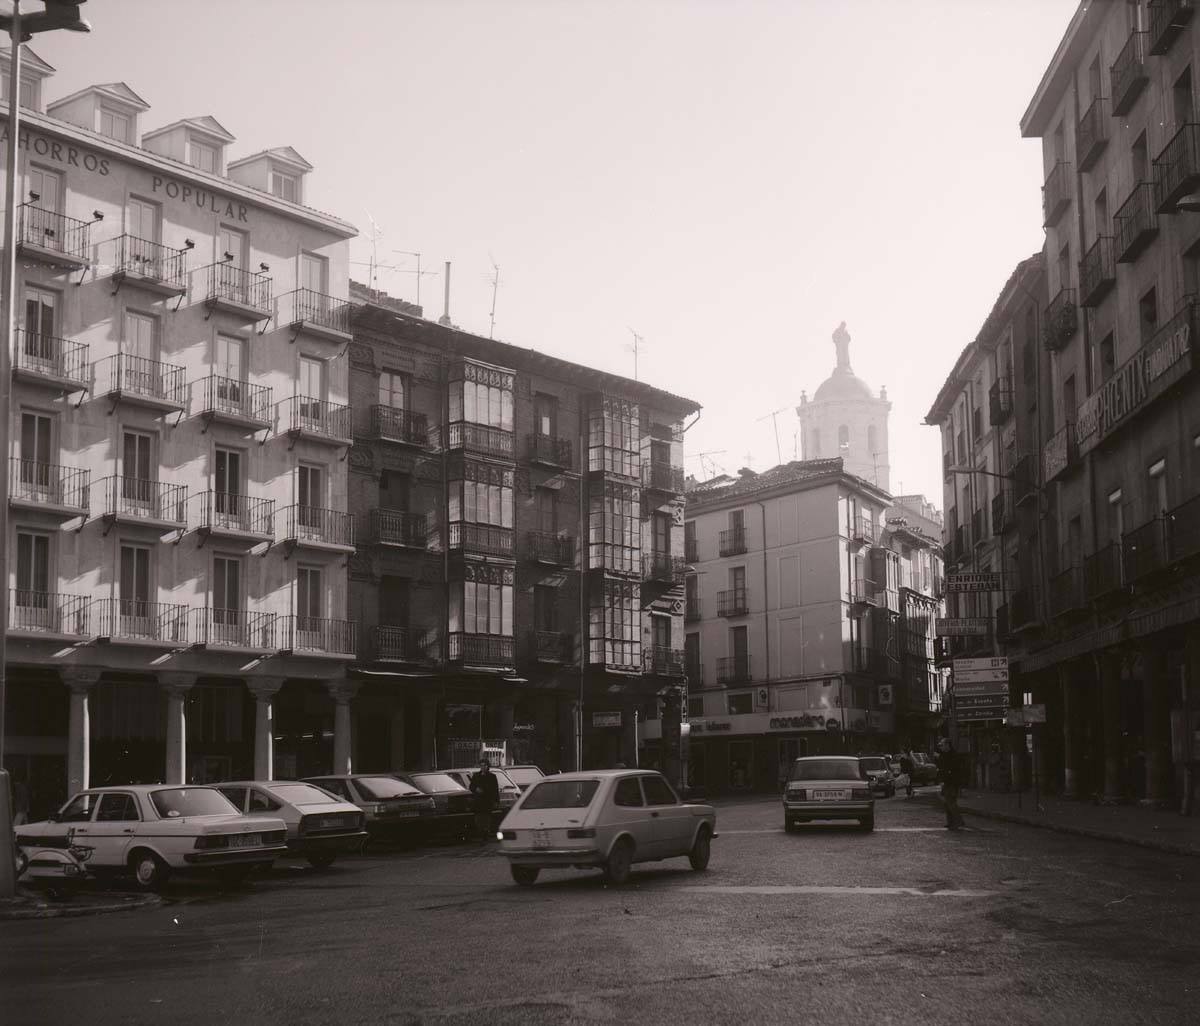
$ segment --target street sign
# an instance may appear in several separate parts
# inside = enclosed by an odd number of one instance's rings
[[[1002,575],[998,572],[984,572],[982,573],[969,573],[947,574],[946,579],[946,589],[948,593],[961,592],[993,592],[1002,590]]]
[[[952,685],[952,692],[957,695],[1002,694],[1008,694],[1009,685],[1005,682],[965,682],[955,681]]]
[[[958,658],[952,659],[952,666],[955,671],[965,670],[1008,669],[1009,661],[1007,656],[993,657]]]
[[[988,617],[969,617],[967,618],[940,618],[935,621],[935,630],[936,636],[947,637],[970,636],[988,636],[991,632],[992,620]]]
[[[1004,721],[1006,709],[998,707],[988,709],[976,709],[956,710],[955,715],[959,722],[990,720]]]
[[[1024,706],[1022,711],[1025,723],[1046,723],[1046,706],[1042,704]]]
[[[964,696],[954,693],[954,705],[955,709],[980,708],[1007,708],[1008,700],[1007,695],[968,695]]]
[[[1006,684],[1009,680],[1009,672],[1007,668],[1001,668],[989,670],[960,670],[954,667],[952,675],[955,684],[976,683],[1001,683]]]
[[[620,711],[609,711],[607,712],[593,712],[592,716],[593,728],[622,727],[622,715]]]

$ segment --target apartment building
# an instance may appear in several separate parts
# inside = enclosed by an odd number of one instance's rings
[[[362,626],[359,668],[353,674],[356,765],[366,769],[449,766],[476,760],[481,739],[514,761],[532,761],[551,771],[576,767],[580,742],[584,768],[636,764],[640,722],[670,704],[677,733],[683,680],[683,441],[688,419],[699,404],[638,382],[423,319],[416,308],[355,285],[355,336],[349,359],[355,438],[349,453],[351,510],[359,527],[359,547],[350,564],[351,610]]]
[[[350,723],[343,684],[358,641],[347,611],[347,560],[354,551],[352,520],[345,506],[348,451],[352,442],[349,396],[348,222],[302,205],[311,165],[286,145],[230,160],[233,137],[213,116],[199,116],[146,131],[150,105],[124,83],[99,84],[43,106],[53,69],[26,49],[16,211],[18,304],[10,417],[7,765],[30,789],[35,812],[45,812],[68,792],[93,784],[142,781],[199,782],[242,776],[286,776],[349,764]]]

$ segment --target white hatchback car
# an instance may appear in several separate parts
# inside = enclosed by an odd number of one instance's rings
[[[716,837],[716,816],[712,805],[682,803],[666,779],[657,772],[634,770],[607,770],[561,774],[533,783],[500,824],[501,853],[508,857],[513,880],[522,885],[532,885],[543,867],[602,868],[610,883],[626,883],[634,863],[686,856],[694,870],[703,871],[709,863],[711,840]]]
[[[47,821],[24,824],[15,829],[19,846],[67,847],[69,833],[76,843],[94,848],[86,867],[95,874],[131,872],[140,889],[158,890],[172,872],[210,872],[233,884],[258,867],[268,867],[287,851],[285,823],[281,819],[243,816],[216,788],[205,786],[129,785],[88,789],[77,794]]]

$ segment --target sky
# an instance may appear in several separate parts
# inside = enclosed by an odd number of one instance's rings
[[[1076,0],[346,0],[90,0],[83,9],[94,31],[39,35],[33,49],[59,70],[43,91],[50,100],[90,84],[124,80],[150,104],[142,130],[210,113],[236,137],[229,157],[290,144],[313,164],[305,201],[356,224],[352,275],[391,293],[415,301],[421,259],[420,300],[431,318],[442,315],[443,263],[452,261],[450,313],[456,325],[486,336],[498,339],[633,377],[633,332],[640,336],[638,378],[701,403],[704,411],[685,439],[689,474],[764,468],[799,456],[795,408],[834,368],[833,330],[846,321],[854,372],[890,398],[892,492],[921,492],[941,504],[940,441],[923,419],[960,351],[975,337],[1014,265],[1042,247],[1040,142],[1021,138],[1018,123],[1076,7]]]

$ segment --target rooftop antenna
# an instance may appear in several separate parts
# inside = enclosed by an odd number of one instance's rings
[[[782,465],[782,454],[779,435],[777,418],[779,414],[791,409],[791,407],[786,407],[774,411],[764,416],[757,419],[757,422],[764,421],[769,418],[773,421],[775,439],[777,451],[777,462]]]
[[[638,361],[640,350],[646,346],[644,338],[630,327],[629,330],[633,338],[633,342],[625,347],[627,351],[632,351],[634,359],[634,381],[639,380],[638,375]]]
[[[498,288],[500,281],[500,269],[489,252],[489,259],[491,260],[494,273],[492,279],[492,303],[490,315],[490,320],[489,339],[494,338],[495,311]]]
[[[371,257],[369,264],[369,284],[372,289],[377,289],[378,285],[377,281],[378,259],[377,249],[378,241],[384,233],[369,211],[364,208],[370,227]]]
[[[421,280],[422,276],[436,276],[437,272],[429,271],[422,271],[421,266],[421,253],[410,251],[392,250],[393,253],[403,255],[414,256],[416,259],[416,268],[415,272],[409,269],[401,267],[393,269],[399,270],[402,273],[410,273],[416,275],[416,297],[415,302],[417,306],[420,306],[420,294]]]
[[[716,461],[711,458],[716,455],[724,454],[728,450],[710,450],[686,455],[686,459],[696,458],[700,460],[701,469],[701,473],[706,475],[706,480],[717,475],[718,466]]]

